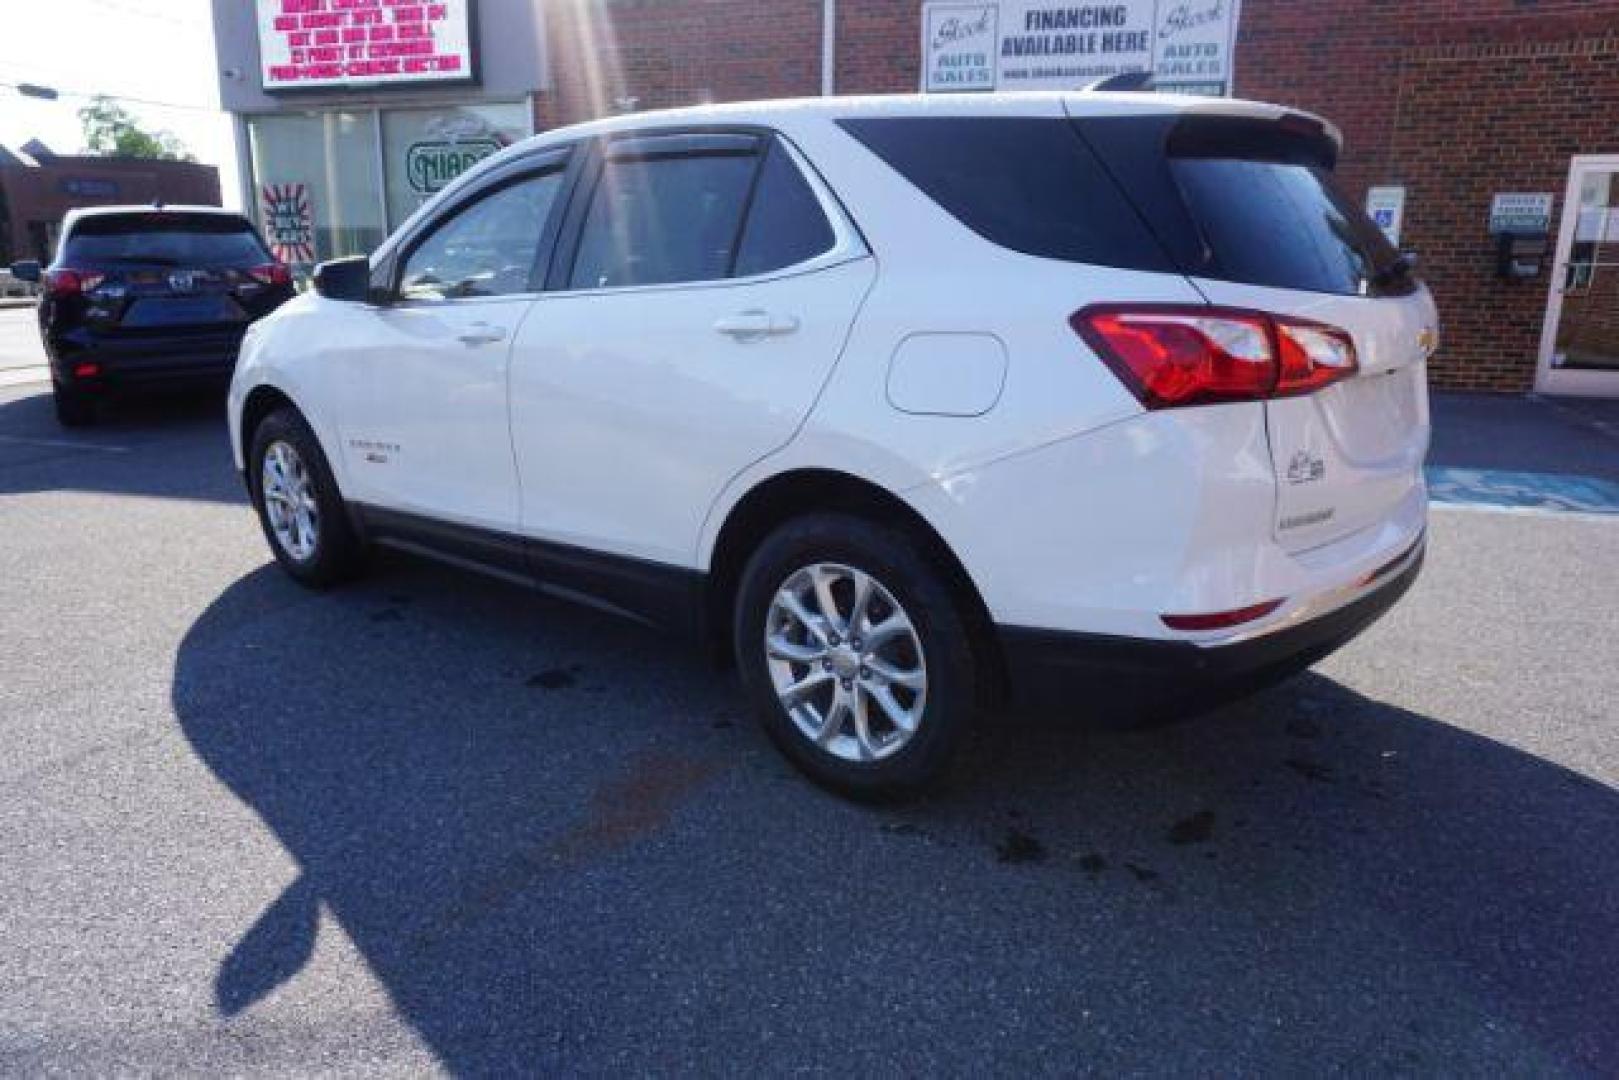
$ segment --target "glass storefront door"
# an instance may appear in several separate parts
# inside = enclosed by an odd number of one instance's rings
[[[248,122],[255,186],[255,212],[266,237],[282,259],[304,270],[326,259],[370,252],[381,243],[387,232],[380,195],[382,180],[373,112],[365,111],[332,111],[253,117]],[[280,219],[281,228],[273,227],[271,216]]]
[[[1575,158],[1565,201],[1536,387],[1549,393],[1619,396],[1619,156]]]
[[[384,110],[381,115],[386,199],[389,229],[397,228],[410,214],[474,163],[531,134],[531,112],[525,104],[482,104],[443,108],[419,108]]]
[[[306,273],[317,262],[353,254],[368,254],[424,202],[473,164],[532,133],[532,109],[524,102],[299,112],[249,117],[246,121],[251,154],[256,219],[278,256]]]

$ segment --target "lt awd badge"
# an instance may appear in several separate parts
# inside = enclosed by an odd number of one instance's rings
[[[1325,476],[1325,463],[1323,459],[1302,448],[1293,454],[1286,471],[1286,478],[1289,484],[1297,485],[1319,481]]]

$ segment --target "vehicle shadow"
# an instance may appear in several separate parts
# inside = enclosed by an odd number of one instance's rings
[[[223,392],[132,398],[115,403],[94,426],[66,430],[56,422],[49,387],[31,387],[0,396],[0,495],[48,491],[74,491],[227,502],[246,501],[230,453]]]
[[[255,1009],[317,956],[322,911],[352,940],[402,1016],[452,1072],[721,1069],[1299,1071],[1611,1071],[1619,1062],[1619,794],[1572,771],[1310,674],[1196,723],[1127,734],[1038,726],[990,740],[976,776],[950,793],[912,807],[853,807],[798,780],[739,711],[732,688],[691,656],[629,625],[398,558],[349,590],[308,595],[267,567],[238,580],[188,631],[176,657],[172,703],[195,753],[258,815],[298,864],[297,876],[220,960],[214,996],[227,1024],[252,1024]]]

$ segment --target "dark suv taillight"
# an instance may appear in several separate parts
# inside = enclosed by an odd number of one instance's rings
[[[45,290],[52,298],[62,298],[94,290],[104,280],[105,275],[101,273],[64,268],[48,270],[44,277]]]
[[[1152,409],[1222,402],[1258,400],[1312,392],[1355,373],[1359,367],[1352,339],[1346,331],[1320,323],[1253,311],[1204,305],[1094,305],[1073,314],[1069,323],[1146,407]]]
[[[252,268],[247,273],[262,285],[289,285],[292,280],[291,270],[286,264],[279,262],[273,262]]]

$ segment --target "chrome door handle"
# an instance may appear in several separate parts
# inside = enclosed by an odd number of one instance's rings
[[[496,343],[505,340],[507,332],[504,328],[485,322],[477,322],[469,325],[465,331],[457,335],[457,340],[470,347],[479,345]]]
[[[797,330],[799,325],[797,317],[773,315],[763,310],[753,309],[717,319],[712,326],[716,332],[732,337],[740,342],[758,340],[768,336],[789,334]]]

